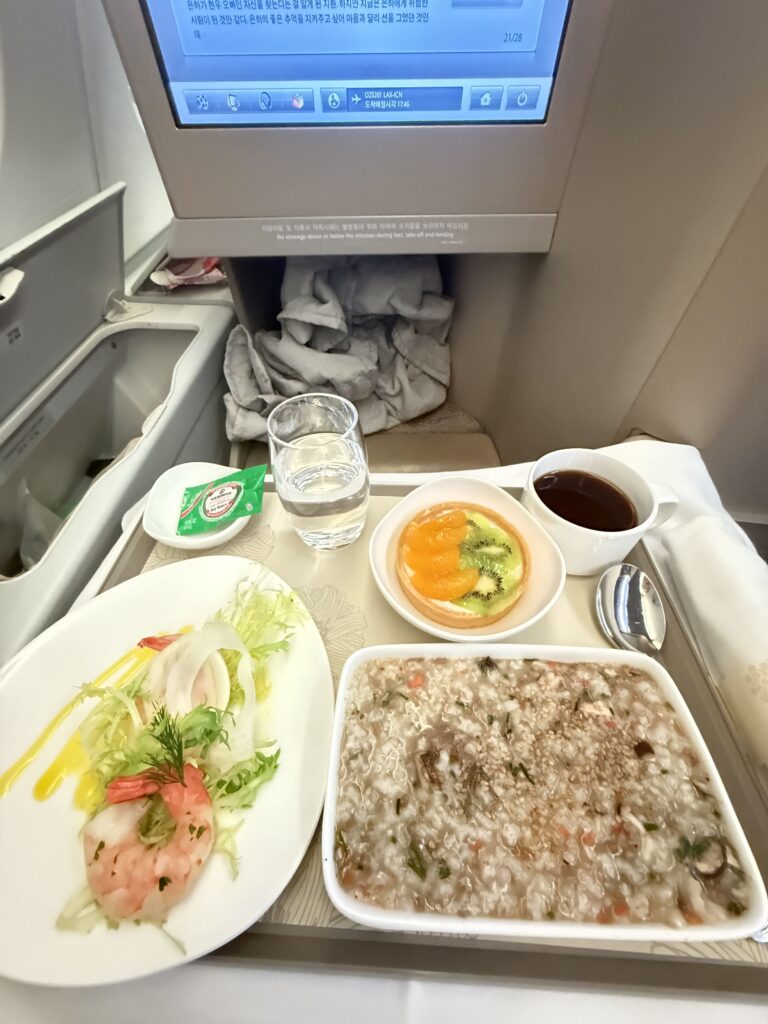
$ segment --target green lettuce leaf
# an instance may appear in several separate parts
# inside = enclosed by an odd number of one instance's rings
[[[83,688],[84,696],[97,698],[96,704],[80,725],[80,736],[82,745],[91,762],[91,773],[99,785],[102,801],[107,784],[118,776],[134,774],[145,767],[145,757],[156,747],[156,742],[147,732],[139,716],[135,701],[144,694],[143,685],[146,678],[146,668],[132,680],[119,689],[111,688]]]
[[[216,815],[214,834],[214,843],[213,850],[224,855],[228,862],[232,877],[236,879],[239,873],[237,850],[236,835],[243,823],[243,816],[236,816],[226,810]]]
[[[207,705],[198,705],[185,715],[179,719],[178,725],[181,735],[185,751],[195,751],[198,759],[205,758],[210,747],[217,742],[221,742],[227,745],[228,739],[225,723],[233,717],[228,713]]]
[[[176,823],[170,814],[163,800],[158,794],[150,798],[147,809],[138,824],[138,832],[141,843],[148,847],[163,847],[168,843],[175,833],[177,827]]]
[[[265,663],[271,654],[288,650],[295,629],[305,619],[305,614],[294,594],[275,590],[260,590],[258,581],[240,586],[231,603],[216,614],[215,619],[229,624],[234,628],[249,651],[254,662],[254,677],[257,699],[262,700],[268,695],[270,686],[265,667]],[[237,666],[240,656],[236,651],[221,651],[231,679],[231,692],[228,710],[233,711],[242,706],[244,696],[237,678]]]
[[[237,763],[227,771],[206,777],[206,786],[216,809],[244,809],[252,806],[259,788],[273,778],[277,770],[280,754],[279,750],[268,756],[257,751],[249,760]]]

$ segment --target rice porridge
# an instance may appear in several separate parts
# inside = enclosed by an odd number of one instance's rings
[[[628,666],[482,658],[376,659],[362,665],[349,683],[340,763],[335,846],[336,870],[341,886],[360,901],[388,909],[516,919],[611,923],[660,923],[677,926],[719,922],[742,914],[749,904],[749,884],[726,835],[706,768],[657,684],[643,672]]]

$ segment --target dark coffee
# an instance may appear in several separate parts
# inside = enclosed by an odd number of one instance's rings
[[[638,525],[637,513],[632,503],[622,491],[604,479],[580,470],[564,470],[547,473],[535,480],[534,485],[538,497],[552,512],[571,523],[596,531],[617,532],[631,529]]]

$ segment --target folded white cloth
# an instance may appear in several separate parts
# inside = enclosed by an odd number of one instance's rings
[[[732,716],[761,764],[768,767],[768,566],[734,525],[719,517],[700,516],[667,532],[664,539],[668,557],[668,565],[703,657],[719,687]]]
[[[447,339],[454,303],[442,295],[442,282],[436,259],[430,256],[368,257],[288,258],[281,293],[280,332],[258,331],[252,338],[242,326],[235,327],[227,344],[224,371],[231,392],[225,397],[229,440],[263,439],[266,434],[266,418],[273,407],[287,397],[314,391],[340,394],[357,404],[364,433],[390,428],[437,408],[445,400],[450,377],[450,358]]]

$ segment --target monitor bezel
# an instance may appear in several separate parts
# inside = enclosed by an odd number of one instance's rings
[[[379,126],[202,127],[178,128],[139,0],[103,0],[123,62],[178,222],[194,223],[196,229],[188,234],[190,247],[204,237],[208,225],[222,255],[245,254],[264,250],[269,240],[255,239],[260,224],[272,219],[309,217],[468,216],[481,225],[483,251],[541,251],[548,246],[577,141],[614,0],[573,0],[562,46],[557,79],[546,123]],[[519,221],[521,233],[518,244],[514,228]]]

